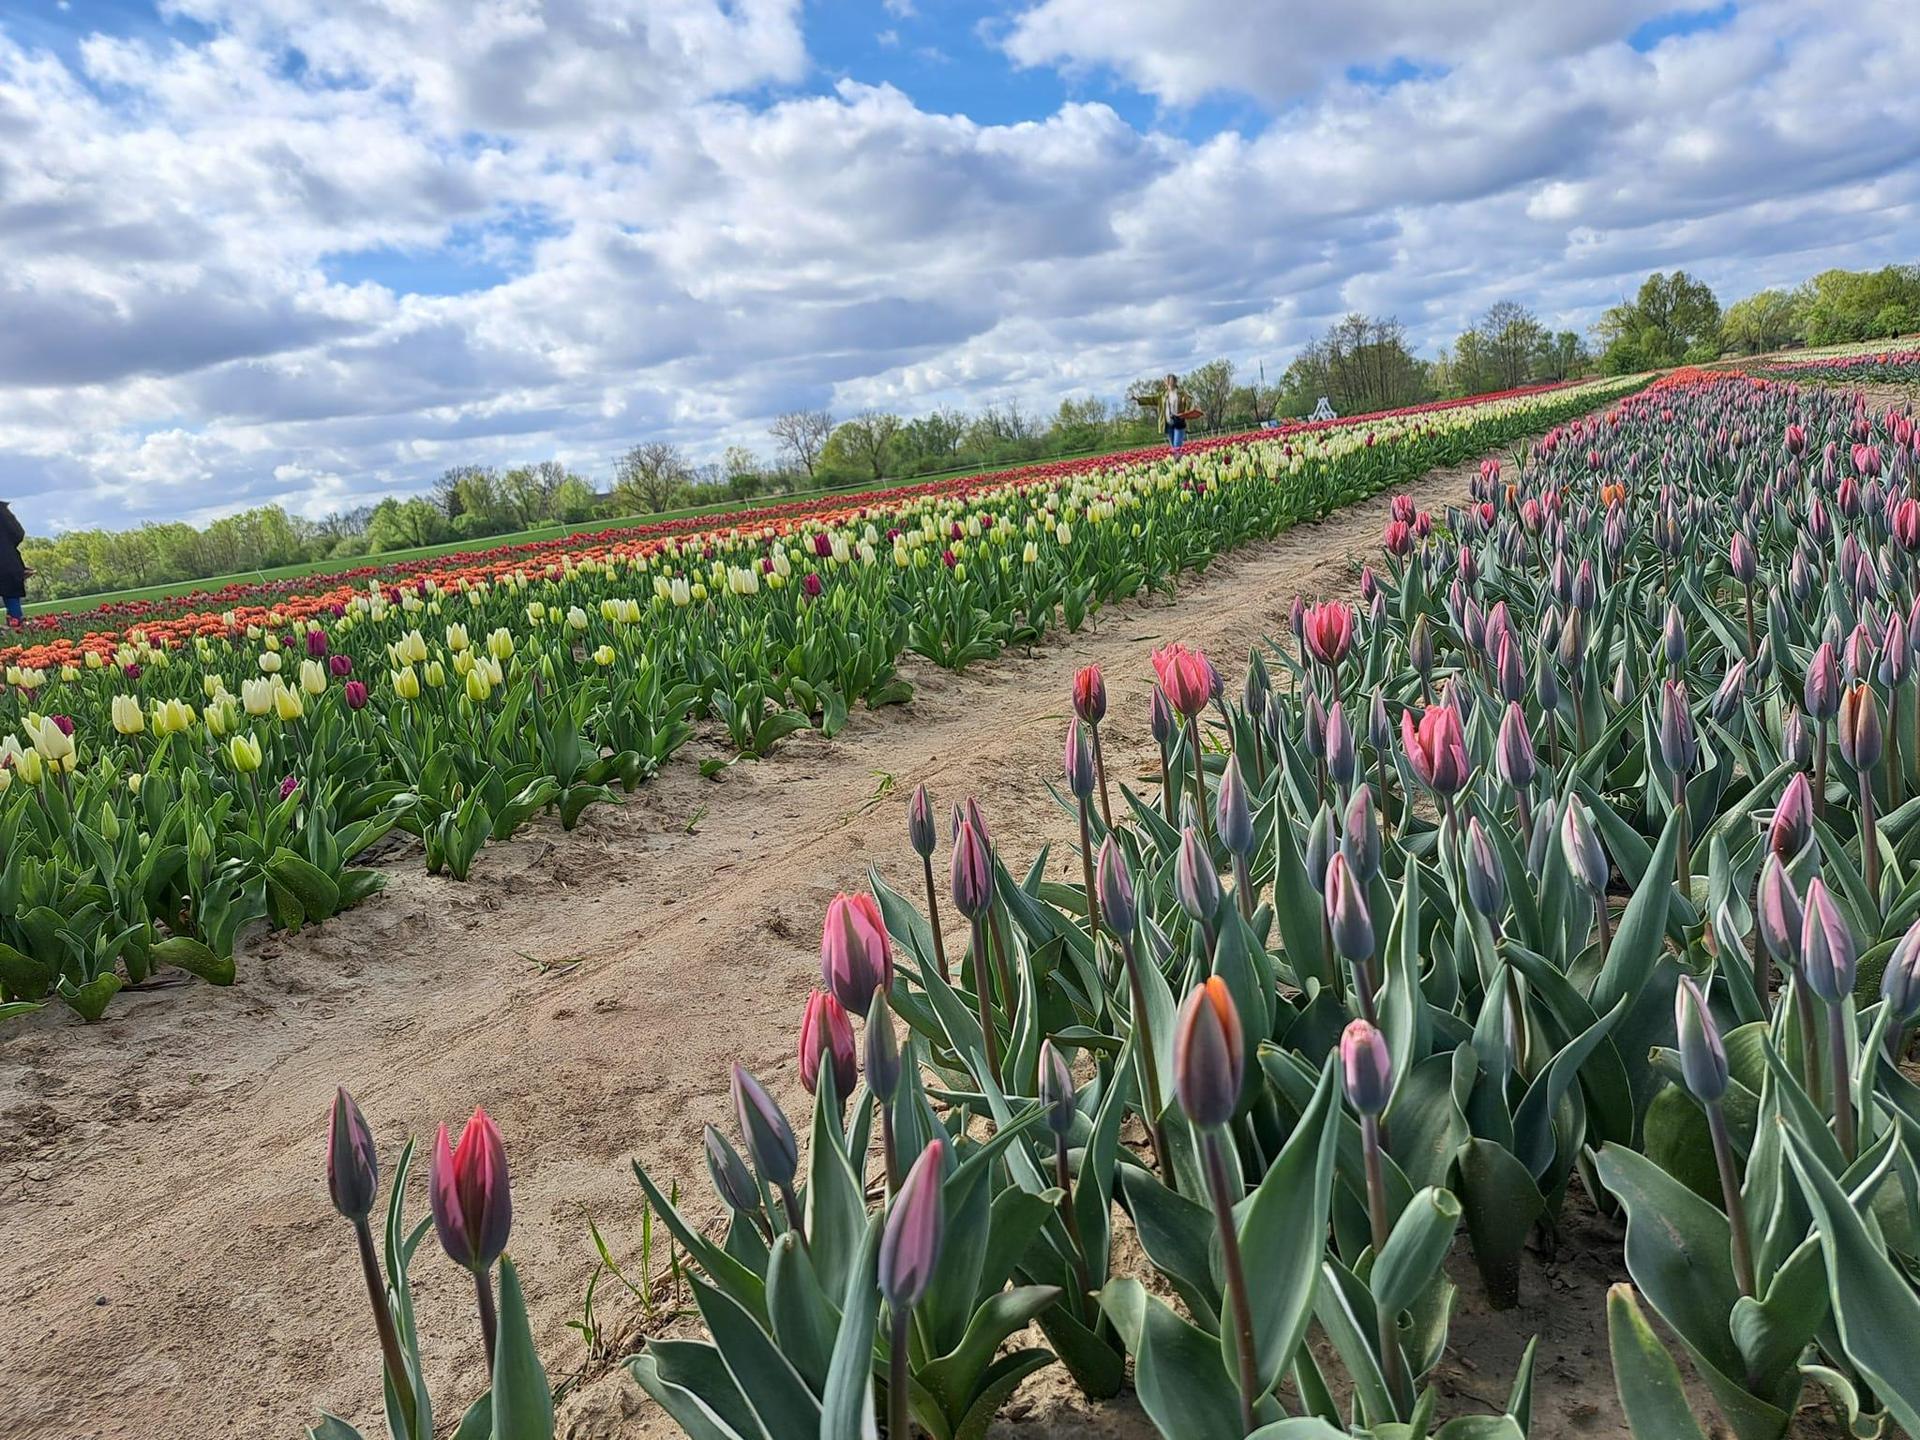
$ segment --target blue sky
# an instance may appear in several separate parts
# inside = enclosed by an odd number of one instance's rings
[[[1520,298],[1554,325],[1583,329],[1654,267],[1693,269],[1729,299],[1826,268],[1912,261],[1920,167],[1920,43],[1905,0],[1742,0],[1707,8],[1638,0],[1350,0],[1341,6],[1206,0],[160,0],[12,0],[0,20],[0,474],[33,530],[209,515],[271,501],[310,516],[424,488],[447,465],[559,458],[599,481],[628,444],[665,437],[704,459],[733,443],[768,452],[767,423],[785,408],[1052,407],[1068,393],[1117,397],[1129,379],[1222,356],[1275,376],[1304,343],[1350,309],[1396,315],[1430,354],[1497,299]]]

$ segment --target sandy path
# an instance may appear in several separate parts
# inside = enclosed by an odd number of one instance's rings
[[[914,704],[857,717],[837,741],[797,736],[767,761],[703,782],[685,756],[623,807],[596,809],[572,836],[543,825],[485,853],[467,885],[428,877],[412,853],[393,866],[387,895],[298,938],[262,938],[241,961],[239,985],[123,996],[100,1025],[84,1027],[50,1011],[0,1034],[0,1290],[10,1301],[0,1348],[0,1435],[161,1439],[290,1435],[327,1407],[379,1429],[372,1405],[378,1367],[345,1225],[328,1209],[322,1178],[323,1117],[337,1082],[356,1091],[390,1166],[401,1140],[485,1103],[505,1132],[516,1193],[514,1251],[527,1278],[543,1353],[556,1377],[582,1360],[583,1345],[567,1328],[592,1267],[589,1216],[623,1256],[637,1240],[640,1194],[626,1167],[633,1153],[683,1181],[694,1213],[714,1214],[697,1145],[701,1121],[724,1121],[726,1063],[736,1055],[797,1104],[792,1034],[817,965],[818,918],[835,889],[858,887],[871,858],[905,882],[904,799],[923,780],[943,805],[979,793],[1005,855],[1024,864],[1042,841],[1068,838],[1042,785],[1056,774],[1070,675],[1083,662],[1102,663],[1113,703],[1106,738],[1119,775],[1147,759],[1148,650],[1175,636],[1204,646],[1234,672],[1248,648],[1283,630],[1291,596],[1351,590],[1355,556],[1373,551],[1387,506],[1384,496],[1225,559],[1171,602],[1128,606],[1035,657],[1008,657],[956,677],[913,663]],[[481,1358],[464,1279],[430,1243],[414,1269],[432,1381],[449,1418],[471,1393]],[[622,1377],[600,1378],[569,1404],[575,1434],[676,1434]],[[1570,1433],[1615,1433],[1570,1374],[1605,1366],[1604,1334],[1587,1325],[1543,1364],[1543,1390],[1573,1406]],[[1486,1334],[1506,1354],[1475,1353],[1489,1397],[1503,1392],[1522,1330],[1554,1321],[1546,1296]],[[1433,508],[1464,497],[1471,466],[1428,476],[1415,490]],[[1096,1434],[1059,1414],[1049,1432]]]

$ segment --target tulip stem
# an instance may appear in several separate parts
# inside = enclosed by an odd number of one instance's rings
[[[897,1147],[890,1101],[882,1101],[879,1106],[881,1123],[881,1138],[886,1191],[889,1201],[898,1192],[900,1182]]]
[[[1111,832],[1113,825],[1108,784],[1104,764],[1104,755],[1098,724],[1089,724],[1092,740],[1092,745],[1099,790],[1100,805],[1103,821],[1107,829]]]
[[[1881,867],[1871,770],[1861,772],[1859,779],[1861,804],[1860,822],[1863,866],[1863,876],[1874,913],[1871,918],[1877,922],[1880,908],[1880,881]]]
[[[803,1246],[806,1242],[803,1210],[789,1181],[780,1185],[783,1206],[791,1229],[799,1238]]]
[[[494,1370],[498,1322],[492,1286],[491,1269],[473,1271],[477,1301],[490,1379]]]
[[[1721,1102],[1716,1100],[1705,1105],[1718,1172],[1731,1229],[1731,1254],[1736,1280],[1743,1296],[1756,1297],[1756,1284],[1751,1237],[1732,1148]]]
[[[888,1403],[889,1418],[887,1435],[889,1440],[910,1440],[908,1357],[910,1311],[905,1307],[897,1307],[893,1315],[889,1360]]]
[[[1376,1264],[1383,1253],[1390,1235],[1384,1172],[1381,1157],[1382,1141],[1378,1117],[1362,1114],[1361,1121],[1371,1235]],[[1397,1408],[1411,1401],[1411,1387],[1399,1338],[1397,1315],[1377,1306],[1377,1331],[1383,1375]]]
[[[1674,773],[1672,803],[1679,823],[1675,882],[1683,898],[1691,900],[1691,835],[1684,774]]]
[[[1844,1159],[1850,1163],[1855,1157],[1856,1143],[1844,1008],[1846,1002],[1842,999],[1828,1003],[1829,1046],[1833,1085],[1833,1112],[1838,1142]]]
[[[1086,1254],[1086,1248],[1074,1204],[1073,1181],[1066,1138],[1056,1136],[1055,1155],[1056,1182],[1062,1194],[1059,1204],[1059,1212],[1074,1250],[1073,1263],[1078,1290],[1075,1299],[1075,1315],[1084,1320],[1086,1316],[1086,1306],[1093,1289]]]
[[[997,1037],[992,1014],[989,974],[988,945],[984,919],[976,916],[971,923],[972,953],[980,1023],[982,1028],[988,1071],[996,1085],[1000,1083],[1000,1069]]]
[[[1090,941],[1096,939],[1100,931],[1100,919],[1093,868],[1093,852],[1090,840],[1090,806],[1087,798],[1081,798],[1077,804],[1086,916]]]
[[[1152,1139],[1156,1159],[1169,1183],[1173,1181],[1172,1155],[1168,1145],[1163,1120],[1164,1105],[1157,1065],[1157,1055],[1142,982],[1131,935],[1117,932],[1116,937],[1128,976],[1132,1009],[1132,1026],[1137,1038],[1137,1051],[1141,1065],[1147,1126]]]
[[[1826,722],[1822,720],[1817,722],[1819,727],[1816,739],[1814,785],[1814,803],[1816,814],[1824,818],[1826,811],[1826,797],[1829,751],[1829,739]]]
[[[923,867],[936,964],[943,983],[951,983],[950,971],[944,947],[940,917],[931,859],[929,855],[923,857]]]
[[[1801,1035],[1803,1079],[1809,1099],[1817,1107],[1824,1105],[1824,1090],[1819,1063],[1819,1046],[1817,1025],[1810,990],[1803,976],[1796,974],[1792,986]]]
[[[1757,664],[1757,645],[1754,620],[1754,602],[1752,581],[1743,584],[1745,595],[1745,623],[1747,635],[1749,662]]]
[[[1162,766],[1161,782],[1163,815],[1169,826],[1177,826],[1177,809],[1175,795],[1175,784],[1172,774],[1170,748],[1163,744],[1159,749]]]
[[[1889,716],[1887,731],[1887,752],[1889,803],[1889,811],[1897,810],[1902,803],[1903,787],[1903,768],[1900,746],[1901,727],[1900,710],[1901,686],[1897,684],[1890,687]]]
[[[1203,845],[1211,852],[1211,836],[1207,811],[1205,781],[1200,742],[1200,734],[1197,717],[1190,717],[1187,722],[1187,737],[1192,756],[1193,797],[1196,814],[1195,821]]]
[[[1229,1298],[1232,1309],[1239,1376],[1238,1395],[1244,1432],[1250,1436],[1256,1428],[1254,1406],[1258,1384],[1251,1306],[1233,1212],[1234,1205],[1219,1132],[1210,1128],[1201,1137],[1206,1171],[1220,1237]]]
[[[1232,858],[1232,865],[1238,909],[1243,918],[1251,921],[1255,906],[1255,895],[1247,859],[1243,854],[1235,853]]]
[[[372,1306],[389,1384],[392,1386],[407,1433],[403,1440],[427,1440],[417,1435],[417,1401],[386,1297],[386,1288],[380,1273],[370,1227],[364,1215],[354,1220],[357,1245],[364,1278]]]

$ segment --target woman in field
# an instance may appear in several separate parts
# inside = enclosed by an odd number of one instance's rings
[[[23,623],[23,606],[29,572],[21,556],[20,545],[27,533],[7,502],[0,501],[0,600],[4,601],[9,625],[17,628]]]
[[[1178,450],[1184,442],[1186,426],[1176,374],[1168,374],[1165,379],[1165,388],[1161,401],[1162,424],[1172,450]]]

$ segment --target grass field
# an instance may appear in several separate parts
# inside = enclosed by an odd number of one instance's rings
[[[835,495],[850,496],[966,474],[995,474],[1036,463],[1124,452],[1153,442],[1150,436],[1116,445],[1043,456],[1037,461],[1015,461],[993,466],[967,466],[897,478],[752,497],[743,501],[730,499],[654,513],[597,518],[574,524],[557,523],[513,532],[352,557],[329,558],[269,569],[248,571],[29,603],[25,608],[28,615],[86,611],[106,605],[217,591],[236,583],[261,583],[338,573],[368,565],[386,565],[562,538],[572,535],[706,515],[721,515],[740,508],[788,503]]]

